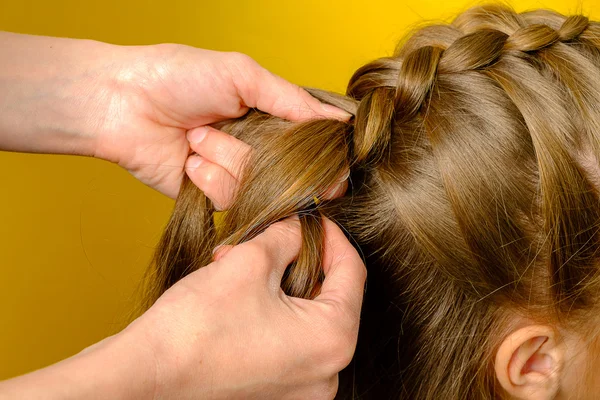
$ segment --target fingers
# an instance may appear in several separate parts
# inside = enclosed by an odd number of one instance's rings
[[[223,210],[229,208],[235,197],[244,162],[250,154],[252,149],[249,145],[223,132],[207,126],[203,126],[188,131],[187,136],[191,149],[199,154],[190,156],[186,163],[186,171],[192,182],[202,190],[211,200],[217,210]]]
[[[213,163],[217,164],[222,167],[232,176],[237,180],[240,180],[241,168],[244,162],[251,152],[251,146],[232,136],[208,126],[202,126],[191,130],[186,134],[191,147],[194,151]]]
[[[342,196],[346,193],[348,186],[348,178],[350,173],[348,169],[345,174],[340,177],[324,194],[323,198],[328,200],[337,198]]]
[[[233,265],[239,271],[242,266],[255,276],[262,276],[266,279],[270,288],[276,293],[280,291],[281,278],[287,266],[296,259],[301,247],[301,227],[298,217],[290,217],[271,225],[262,233],[249,241],[227,249],[225,255],[221,255],[220,247],[215,252],[220,263]]]
[[[202,190],[219,211],[228,209],[234,201],[245,161],[249,158],[252,152],[251,146],[236,138],[223,132],[208,126],[202,126],[188,131],[187,136],[191,149],[198,155],[191,155],[185,164],[186,172],[194,184]],[[347,179],[350,171],[346,170],[324,195],[323,199],[328,200],[343,196],[347,189],[348,185]]]
[[[225,265],[230,265],[241,273],[243,267],[254,276],[260,276],[266,279],[271,289],[275,292],[279,292],[282,276],[287,266],[296,259],[301,247],[301,226],[297,217],[291,217],[271,225],[261,234],[249,241],[233,247],[229,246],[215,249],[215,259]],[[325,237],[323,264],[325,279],[322,285],[320,294],[314,300],[337,304],[352,321],[358,321],[362,304],[364,288],[366,277],[366,268],[359,255],[336,224],[325,218],[323,222]]]
[[[232,176],[222,167],[209,161],[198,155],[193,155],[188,158],[185,166],[186,172],[194,184],[203,191],[206,196],[212,201],[216,210],[221,211],[229,208],[235,196],[238,184],[237,180]]]
[[[270,114],[286,119],[296,121],[312,118],[316,116],[344,120],[348,120],[352,115],[336,107],[322,103],[313,97],[305,90],[268,71],[250,57],[236,53],[235,57],[241,57],[249,73],[241,74],[234,74],[232,78],[239,95],[246,106],[259,109]]]
[[[342,306],[346,310],[354,315],[358,318],[362,304],[365,280],[366,280],[366,268],[359,255],[355,249],[347,239],[339,227],[334,223],[326,218],[324,218],[323,223],[325,234],[325,241],[323,262],[323,266],[325,277],[320,293],[315,300],[320,301],[334,302]]]

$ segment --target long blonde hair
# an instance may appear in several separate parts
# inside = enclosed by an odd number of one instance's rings
[[[298,260],[289,267],[281,286],[290,295],[311,298],[318,293],[321,280],[321,215],[338,222],[364,257],[369,274],[356,355],[352,363],[341,374],[339,398],[408,399],[492,399],[501,395],[492,367],[494,351],[506,333],[511,314],[517,313],[567,326],[577,326],[594,308],[599,290],[597,250],[600,209],[598,190],[592,183],[591,170],[578,162],[588,155],[600,154],[600,25],[581,15],[567,16],[543,9],[519,14],[504,5],[492,4],[471,8],[446,25],[424,26],[401,41],[393,56],[380,58],[358,69],[349,82],[346,96],[310,89],[319,100],[339,107],[355,115],[349,122],[319,119],[299,123],[286,121],[253,110],[244,117],[221,124],[219,128],[252,145],[255,150],[247,165],[234,203],[215,228],[212,203],[186,178],[171,218],[158,247],[149,276],[153,284],[148,293],[149,304],[181,277],[211,262],[212,250],[217,244],[237,244],[253,238],[271,224],[290,215],[299,214],[304,241]],[[344,197],[315,204],[314,196],[320,196],[349,167],[350,188]]]

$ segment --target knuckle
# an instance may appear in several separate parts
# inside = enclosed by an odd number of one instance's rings
[[[250,56],[246,54],[241,52],[234,51],[232,52],[228,52],[227,54],[229,62],[239,67],[244,67],[251,66],[257,62]]]
[[[338,338],[332,345],[328,357],[328,364],[330,373],[337,373],[346,367],[351,361],[354,355],[355,348],[355,344],[350,340],[342,338]]]
[[[235,246],[230,250],[228,254],[230,262],[235,264],[235,278],[233,281],[244,286],[251,282],[260,281],[262,276],[260,271],[264,270],[264,265],[269,264],[270,257],[265,248],[259,244],[249,241]]]
[[[248,261],[252,261],[248,264],[256,265],[256,264],[260,265],[264,265],[270,261],[270,255],[265,247],[253,241],[245,242],[243,246],[246,253]]]
[[[261,79],[262,74],[266,71],[258,62],[248,55],[240,52],[229,52],[226,57],[225,66],[232,76],[234,82],[238,82],[236,85],[237,89],[244,98],[254,106],[257,104],[254,104],[257,100],[255,92],[259,89],[256,85]]]
[[[301,226],[299,220],[292,220],[288,219],[283,221],[278,222],[272,225],[268,228],[276,239],[278,244],[285,245],[289,245],[299,243],[301,242]]]
[[[300,227],[300,223],[298,222],[281,221],[271,225],[270,229],[275,233],[282,236],[295,235],[299,234]]]
[[[332,368],[333,372],[337,373],[348,365],[353,358],[357,342],[358,326],[358,322],[354,321],[354,318],[341,318],[337,312],[327,320],[332,321],[336,321],[336,324],[330,328],[330,333],[324,341],[326,354],[324,359],[328,360],[328,365]]]
[[[280,229],[282,233],[289,233],[295,235],[300,235],[301,229],[301,224],[299,218],[296,216],[287,218],[272,225],[275,229]]]
[[[362,260],[363,259],[360,259],[360,263],[361,265],[360,270],[360,274],[359,279],[360,277],[361,282],[365,283],[368,276],[368,273],[366,265]]]

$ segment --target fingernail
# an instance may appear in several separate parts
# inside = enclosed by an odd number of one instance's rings
[[[349,178],[350,174],[350,170],[348,169],[344,175],[339,179],[338,178],[337,182],[341,182],[342,184],[344,182]]]
[[[342,181],[342,182],[336,185],[332,191],[333,194],[337,194],[338,196],[342,196],[345,194],[345,190],[342,191],[343,187],[344,189],[345,181]],[[346,189],[347,191],[347,188]]]
[[[223,247],[222,245],[219,245],[215,247],[212,251],[213,257],[219,249]]]
[[[188,160],[187,164],[187,168],[194,169],[198,168],[203,162],[203,158],[201,156],[197,155],[192,155]]]
[[[329,200],[340,197],[344,195],[347,189],[346,183],[344,182],[340,182],[339,184],[333,185],[329,188],[327,189],[322,198],[323,199]]]
[[[196,128],[188,132],[188,141],[195,144],[199,144],[206,136],[208,132],[208,127],[203,126],[203,127]]]
[[[213,261],[217,261],[224,257],[228,252],[228,250],[223,248],[226,246],[222,245],[217,245],[219,246],[215,247],[212,253],[213,253]]]
[[[353,115],[337,107],[327,104],[321,103],[321,107],[324,112],[328,114],[340,117],[345,120],[349,119],[349,118]]]

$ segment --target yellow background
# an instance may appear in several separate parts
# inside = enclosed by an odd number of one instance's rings
[[[138,182],[126,172],[107,162],[79,157],[0,153],[0,380],[48,365],[73,354],[125,326],[134,300],[135,289],[174,203]],[[168,1],[118,0],[89,1],[73,0],[0,0],[0,30],[47,35],[89,38],[123,45],[175,42],[223,51],[235,50],[247,53],[269,69],[295,83],[341,91],[354,70],[371,59],[390,54],[397,40],[408,27],[424,19],[446,19],[475,2],[420,0],[389,1],[313,0],[296,1],[268,0],[209,1],[173,0]],[[515,3],[518,11],[548,6],[566,14],[580,11],[600,19],[600,0],[556,1],[522,1]],[[0,62],[10,62],[1,55]]]

